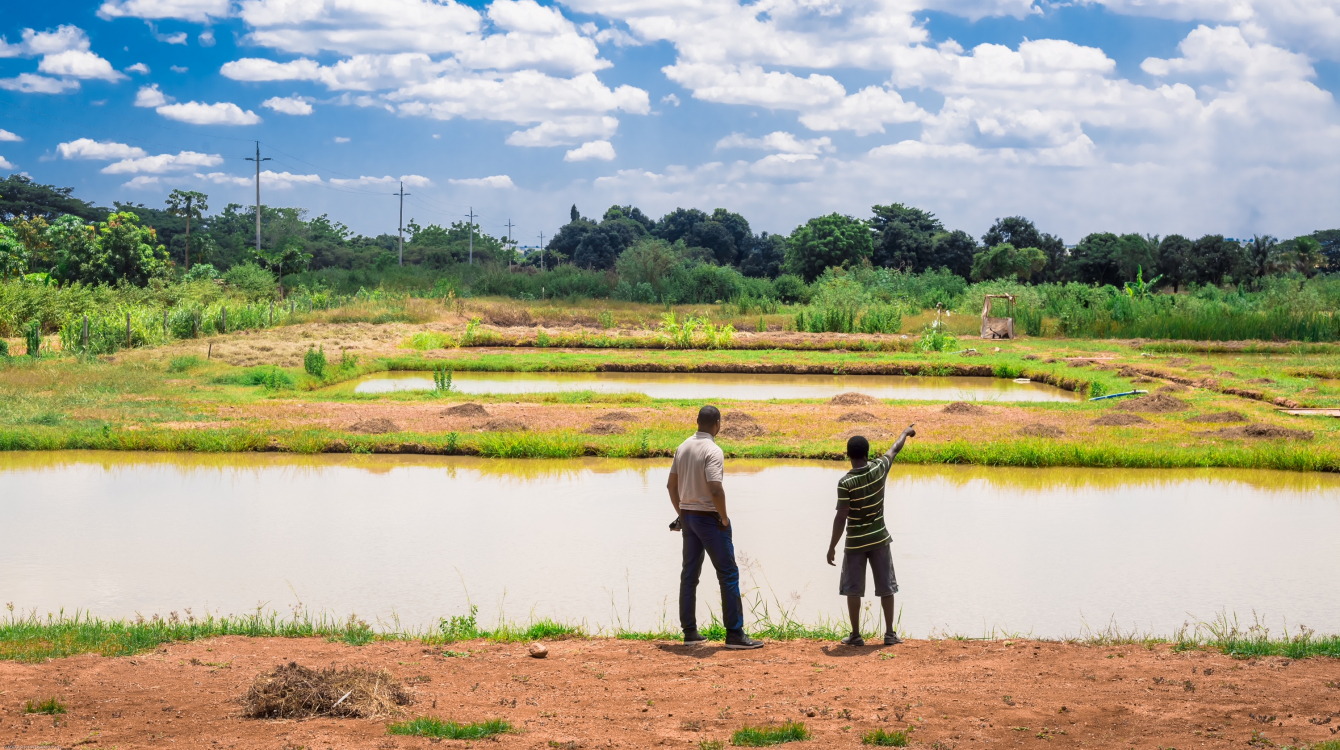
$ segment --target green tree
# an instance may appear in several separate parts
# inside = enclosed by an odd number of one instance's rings
[[[927,269],[943,268],[964,279],[970,278],[973,259],[979,248],[975,238],[960,229],[936,235],[932,243],[931,258],[927,265]]]
[[[151,278],[164,276],[168,273],[169,263],[165,248],[159,243],[154,228],[141,226],[137,215],[126,210],[110,214],[106,220],[94,226],[85,225],[76,216],[64,216],[52,224],[49,234],[56,262],[52,275],[57,281],[90,284],[114,284],[122,281],[143,287]]]
[[[30,253],[28,248],[8,226],[0,224],[0,279],[7,280],[12,275],[21,275],[27,270]]]
[[[944,225],[932,214],[917,208],[897,203],[886,206],[876,205],[872,207],[873,217],[870,221],[870,226],[875,235],[872,263],[877,266],[906,269],[918,273],[935,267],[934,243],[936,236],[945,233]]]
[[[280,299],[284,298],[283,276],[287,273],[293,273],[306,269],[313,256],[305,251],[303,246],[298,239],[287,239],[283,245],[276,247],[263,247],[252,252],[256,261],[275,275],[278,282],[278,291]]]
[[[1209,285],[1218,285],[1233,277],[1234,270],[1243,267],[1243,251],[1241,245],[1220,235],[1205,235],[1195,241],[1185,260],[1186,268],[1185,279],[1187,283],[1195,283]]]
[[[191,243],[190,232],[192,219],[200,220],[208,209],[208,195],[195,191],[185,191],[178,189],[174,189],[165,202],[169,213],[185,218],[185,247],[184,264],[187,272],[190,268],[190,253]]]
[[[1130,232],[1119,237],[1113,255],[1113,260],[1116,266],[1119,280],[1123,282],[1136,280],[1146,268],[1152,272],[1158,265],[1160,242],[1158,237],[1154,235],[1144,236]]]
[[[1047,257],[1039,248],[1017,248],[1008,243],[1002,243],[983,250],[975,255],[970,275],[974,281],[981,281],[1004,278],[1013,276],[1022,281],[1028,281],[1046,266]]]
[[[786,237],[782,235],[765,233],[751,239],[751,251],[741,262],[741,271],[745,276],[774,279],[781,274],[785,263]]]
[[[800,276],[808,282],[812,282],[828,268],[858,265],[870,257],[873,249],[872,236],[866,223],[858,219],[837,213],[810,219],[807,223],[796,228],[788,238],[786,256],[787,270]]]
[[[97,207],[85,201],[72,197],[73,188],[58,188],[37,183],[25,175],[12,174],[0,182],[0,219],[9,220],[22,216],[43,218],[50,222],[63,215],[72,214],[88,222],[93,222],[108,215],[108,209]]]
[[[1116,285],[1120,283],[1122,275],[1118,263],[1118,248],[1120,244],[1120,236],[1109,232],[1097,232],[1083,237],[1070,254],[1069,261],[1071,275],[1074,280],[1083,283],[1103,285]]]
[[[1160,241],[1157,268],[1160,277],[1165,284],[1171,284],[1175,293],[1187,282],[1187,262],[1194,249],[1194,245],[1191,240],[1181,235],[1173,234],[1165,237]]]
[[[636,288],[640,284],[647,284],[652,291],[656,300],[664,299],[670,290],[669,286],[676,272],[681,270],[685,264],[683,257],[671,244],[663,240],[648,237],[640,240],[622,252],[616,262],[615,267],[621,281],[626,282],[630,288]]]
[[[1276,262],[1279,251],[1279,241],[1271,235],[1255,235],[1251,241],[1243,243],[1240,261],[1239,272],[1235,276],[1237,281],[1259,280],[1268,275]]]
[[[1042,250],[1047,258],[1047,264],[1039,281],[1062,281],[1069,280],[1069,271],[1068,254],[1063,241],[1058,237],[1040,232],[1032,221],[1022,216],[998,218],[983,237],[983,245],[990,247],[1006,242],[1017,248],[1033,247]]]

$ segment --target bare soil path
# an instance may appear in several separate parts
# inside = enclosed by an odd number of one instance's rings
[[[433,740],[388,736],[385,719],[256,720],[243,717],[239,700],[255,676],[291,661],[317,668],[333,665],[386,669],[410,686],[415,698],[405,717],[428,715],[464,722],[506,718],[517,730],[488,742],[447,741],[446,747],[480,746],[505,748],[698,747],[701,740],[726,740],[741,725],[803,720],[814,736],[796,747],[858,748],[864,731],[913,727],[912,745],[943,748],[1033,747],[1243,747],[1258,734],[1279,745],[1296,745],[1340,737],[1340,660],[1235,659],[1204,651],[1174,652],[1169,646],[1094,646],[1032,641],[912,641],[897,647],[850,648],[814,641],[771,643],[757,652],[607,639],[551,641],[547,660],[528,658],[526,644],[456,643],[449,649],[469,656],[445,657],[443,648],[409,642],[375,643],[360,648],[316,639],[253,639],[234,637],[171,645],[136,657],[81,656],[38,664],[0,663],[0,747],[176,748],[428,748]],[[55,695],[69,705],[65,717],[23,714],[23,705]]]

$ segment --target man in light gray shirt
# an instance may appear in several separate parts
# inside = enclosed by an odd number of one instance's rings
[[[711,405],[701,407],[697,419],[698,431],[677,448],[667,485],[671,501],[679,517],[672,527],[683,532],[683,560],[680,585],[680,617],[686,645],[707,640],[698,631],[696,623],[696,592],[705,553],[712,560],[721,587],[723,624],[727,630],[725,647],[733,649],[750,649],[762,647],[763,643],[748,637],[744,632],[738,567],[735,561],[733,545],[733,531],[727,511],[724,489],[724,455],[713,439],[721,427],[721,413]]]

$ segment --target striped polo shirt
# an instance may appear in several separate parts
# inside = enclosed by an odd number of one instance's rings
[[[845,550],[849,552],[865,550],[891,541],[884,519],[884,492],[891,461],[887,456],[881,456],[862,467],[849,471],[838,483],[838,507],[849,506]]]

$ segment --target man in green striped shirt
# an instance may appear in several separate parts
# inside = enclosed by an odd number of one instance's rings
[[[880,597],[885,625],[884,645],[902,643],[893,626],[894,595],[898,588],[890,551],[891,538],[884,521],[884,491],[892,461],[903,447],[907,438],[915,436],[914,424],[909,426],[887,452],[873,461],[869,461],[869,442],[863,436],[854,436],[847,442],[847,452],[852,468],[838,483],[838,501],[827,558],[828,565],[835,565],[836,548],[845,527],[847,539],[844,554],[839,594],[847,597],[852,633],[841,641],[844,645],[865,646],[860,630],[860,605],[865,592],[865,572],[868,561],[875,581],[875,594]]]

